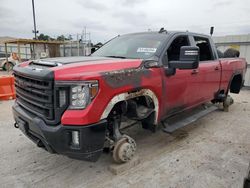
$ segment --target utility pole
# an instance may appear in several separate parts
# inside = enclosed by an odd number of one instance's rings
[[[79,57],[80,53],[80,43],[79,34],[77,32],[77,51],[79,53],[77,53]]]
[[[90,32],[87,33],[86,25],[82,31],[82,36],[84,44],[85,43],[89,43],[90,40],[91,42],[90,36]]]
[[[85,43],[87,38],[86,37],[86,25],[84,28],[84,41]]]
[[[84,48],[84,55],[87,55],[88,53],[88,51],[86,50],[88,50],[90,46],[91,40],[90,34],[92,33],[88,32],[87,34],[87,29],[85,25],[82,31],[82,35]]]
[[[37,31],[36,25],[35,12],[34,4],[34,0],[32,0],[32,3],[33,15],[34,29],[32,32],[35,34],[35,39],[37,39],[37,33],[40,31]]]

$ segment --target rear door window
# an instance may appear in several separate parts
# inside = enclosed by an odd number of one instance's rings
[[[194,40],[197,47],[199,47],[200,51],[200,61],[205,61],[214,60],[214,59],[211,46],[208,38],[202,37],[194,36]]]

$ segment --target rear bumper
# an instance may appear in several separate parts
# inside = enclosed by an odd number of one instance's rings
[[[49,126],[40,118],[30,113],[15,103],[13,107],[13,113],[15,121],[24,134],[34,142],[38,147],[42,147],[51,153],[56,153],[65,155],[71,158],[90,161],[97,161],[101,154],[102,154],[105,138],[106,129],[107,125],[107,121],[103,120],[95,124],[80,126],[67,126],[61,125],[53,126]],[[79,138],[80,142],[79,147],[74,147],[72,144],[72,131],[79,131]]]

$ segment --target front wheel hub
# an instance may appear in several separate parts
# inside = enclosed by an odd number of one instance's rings
[[[119,163],[123,163],[127,162],[131,160],[135,154],[136,150],[136,144],[134,140],[130,137],[126,135],[123,135],[121,139],[118,140],[115,144],[113,152],[113,158],[115,162]]]

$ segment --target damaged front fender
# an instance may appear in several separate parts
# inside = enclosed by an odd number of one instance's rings
[[[127,92],[119,94],[113,97],[108,104],[105,109],[103,113],[102,114],[101,119],[103,119],[107,118],[114,106],[119,102],[128,100],[134,98],[142,96],[145,96],[150,97],[154,104],[154,108],[155,114],[154,124],[156,124],[158,123],[159,107],[159,101],[157,97],[154,92],[149,89],[141,89],[141,90],[134,92]]]

